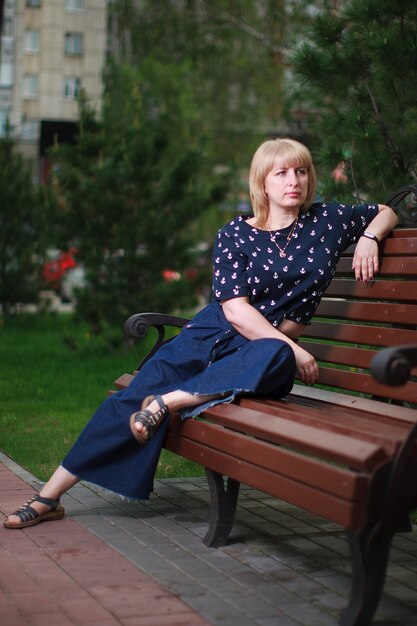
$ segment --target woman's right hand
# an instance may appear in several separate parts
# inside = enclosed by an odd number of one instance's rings
[[[296,346],[294,350],[294,355],[295,355],[297,371],[300,378],[304,383],[308,385],[312,385],[316,383],[318,379],[319,372],[319,368],[315,359],[311,354],[299,346]]]
[[[279,340],[288,342],[294,352],[298,374],[301,380],[306,384],[312,385],[317,382],[319,371],[316,361],[313,356],[294,342],[289,335],[286,335],[281,329],[285,330],[294,336],[294,329],[298,330],[303,328],[298,324],[291,323],[291,326],[286,319],[285,324],[281,324],[279,329],[275,328],[262,314],[249,303],[247,297],[239,297],[232,299],[222,301],[222,307],[226,318],[240,334],[250,340],[262,338],[281,339]]]

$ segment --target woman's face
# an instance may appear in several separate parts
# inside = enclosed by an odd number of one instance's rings
[[[272,169],[267,175],[265,179],[264,186],[269,202],[270,208],[291,209],[299,208],[305,201],[308,190],[308,173],[307,168],[295,164],[291,165],[284,165],[277,160]]]

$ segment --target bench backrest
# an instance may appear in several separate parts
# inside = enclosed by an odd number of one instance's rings
[[[417,406],[417,383],[414,370],[412,379],[403,387],[390,387],[379,384],[372,377],[369,370],[371,359],[381,347],[403,344],[417,344],[417,228],[396,229],[380,246],[380,269],[375,279],[369,284],[355,281],[351,267],[354,247],[349,248],[340,260],[336,273],[317,310],[312,323],[303,334],[300,344],[314,355],[320,366],[319,386],[334,390],[340,390],[359,394],[363,397],[376,397],[404,403],[413,406]]]

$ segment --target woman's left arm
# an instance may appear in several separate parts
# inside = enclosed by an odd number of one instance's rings
[[[378,271],[379,266],[378,255],[378,242],[365,236],[361,236],[358,241],[355,250],[352,263],[352,268],[354,271],[356,280],[361,280],[366,283],[374,278],[374,274]],[[391,208],[385,205],[379,204],[378,207],[379,212],[367,227],[365,232],[371,233],[377,237],[378,241],[383,239],[391,232],[398,222],[397,216]]]

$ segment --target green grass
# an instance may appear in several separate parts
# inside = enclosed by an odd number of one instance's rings
[[[154,341],[150,336],[134,345],[121,346],[109,336],[105,338],[91,335],[84,324],[75,324],[72,316],[67,314],[21,315],[0,321],[0,449],[41,480],[47,479],[69,449],[95,409],[105,398],[115,379],[124,372],[132,372]],[[158,477],[173,477],[203,475],[204,469],[163,449],[158,470]]]

